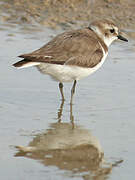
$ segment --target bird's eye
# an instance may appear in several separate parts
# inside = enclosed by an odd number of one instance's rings
[[[114,29],[110,29],[110,32],[113,33],[116,31]]]

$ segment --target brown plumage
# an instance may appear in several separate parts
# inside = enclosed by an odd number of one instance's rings
[[[70,82],[74,81],[71,91],[71,95],[70,104],[72,105],[73,98],[77,81],[91,74],[101,67],[105,60],[108,53],[108,48],[113,41],[119,39],[127,42],[128,40],[121,35],[118,28],[112,21],[106,19],[94,21],[88,28],[76,30],[71,31],[63,33],[57,36],[45,45],[39,49],[28,54],[25,54],[18,56],[24,59],[14,64],[15,67],[22,68],[32,66],[37,66],[37,67],[41,73],[50,75],[53,79],[59,82],[59,87],[62,99],[64,102],[63,82]]]
[[[94,31],[89,28],[84,28],[86,29],[75,30],[68,32],[63,33],[57,36],[48,43],[39,49],[28,54],[25,54],[18,56],[25,59],[14,64],[15,67],[21,67],[21,66],[31,62],[38,62],[54,64],[58,64],[63,65],[63,64],[70,65],[75,65],[88,68],[91,68],[97,65],[101,60],[103,56],[103,52],[101,46],[101,44],[103,48],[106,53],[108,49],[104,42],[98,37]]]

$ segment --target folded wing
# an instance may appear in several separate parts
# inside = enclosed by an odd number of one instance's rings
[[[85,67],[89,67],[91,68],[97,65],[101,60],[103,56],[103,52],[99,43],[97,37],[94,32],[86,28],[87,29],[75,30],[68,32],[63,33],[57,36],[52,40],[48,43],[39,49],[28,54],[25,54],[18,56],[24,59],[14,64],[14,66],[19,68],[37,65],[41,63],[59,64],[62,65],[64,64],[69,65],[75,65]]]

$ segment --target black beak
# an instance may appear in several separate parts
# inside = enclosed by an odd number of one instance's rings
[[[122,36],[120,35],[116,36],[118,37],[118,39],[128,42],[128,40]]]

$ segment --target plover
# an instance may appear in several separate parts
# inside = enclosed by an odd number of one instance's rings
[[[33,66],[37,67],[41,73],[50,75],[53,79],[59,82],[59,87],[63,102],[64,101],[63,82],[74,82],[71,91],[71,97],[70,104],[72,104],[73,96],[75,92],[75,88],[77,81],[91,74],[101,67],[105,60],[107,56],[108,52],[108,48],[114,40],[119,39],[125,41],[129,41],[121,35],[117,26],[110,20],[106,19],[101,19],[103,20],[98,20],[91,23],[88,27],[77,30],[74,30],[57,35],[56,37],[39,49],[27,54],[23,54],[19,56],[22,60],[12,65],[18,68],[23,68]]]

